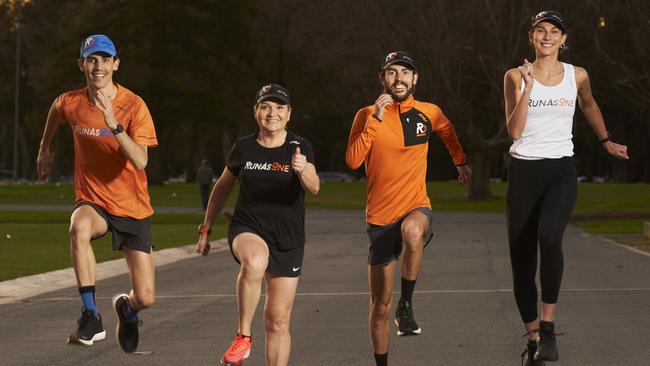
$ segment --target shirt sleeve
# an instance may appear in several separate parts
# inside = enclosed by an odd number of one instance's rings
[[[156,134],[152,117],[144,101],[138,96],[134,96],[135,100],[133,106],[132,118],[127,128],[127,134],[132,138],[135,143],[151,147],[154,147],[158,145]]]
[[[346,153],[346,163],[352,170],[359,168],[364,161],[371,148],[376,136],[376,131],[381,123],[378,119],[374,118],[371,112],[371,108],[362,108],[356,115],[353,122],[349,137]]]
[[[238,176],[240,172],[243,162],[242,155],[238,147],[239,143],[236,141],[232,148],[228,157],[226,165],[228,169],[233,175]]]
[[[455,165],[462,165],[466,163],[465,155],[453,125],[440,109],[441,108],[435,107],[432,126],[433,130],[438,134],[446,146]]]
[[[301,152],[301,154],[306,156],[307,161],[312,164],[315,165],[315,158],[313,148],[311,144],[308,140],[304,139],[303,140],[300,146]]]
[[[54,104],[54,109],[53,120],[58,123],[61,124],[65,123],[67,119],[66,119],[64,111],[64,106],[66,102],[67,98],[67,93],[65,93],[60,95],[55,99]]]

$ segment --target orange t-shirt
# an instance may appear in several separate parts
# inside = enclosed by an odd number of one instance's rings
[[[422,207],[432,208],[426,189],[426,179],[428,140],[432,132],[436,132],[444,142],[455,164],[465,164],[465,157],[453,126],[437,105],[416,101],[410,95],[405,101],[388,106],[381,122],[373,117],[374,105],[365,107],[357,112],[350,133],[346,155],[346,162],[351,169],[357,169],[365,162],[368,190],[366,217],[368,223],[384,226],[391,223],[415,208]]]
[[[117,140],[105,123],[102,112],[88,100],[88,87],[64,93],[58,96],[54,104],[57,122],[70,124],[73,134],[75,157],[74,181],[76,201],[86,201],[99,205],[112,215],[140,219],[151,216],[153,212],[148,192],[146,174],[144,170],[137,170],[121,151]],[[158,146],[152,118],[143,100],[138,96],[119,84],[115,84],[118,90],[112,104],[116,119],[135,143],[151,147]]]

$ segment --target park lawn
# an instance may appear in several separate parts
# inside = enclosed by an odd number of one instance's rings
[[[0,212],[0,281],[25,275],[70,267],[68,234],[69,212]],[[579,187],[579,193],[574,214],[574,224],[592,233],[605,236],[650,252],[650,242],[646,246],[642,233],[644,221],[650,221],[650,184],[595,184],[581,183]],[[467,188],[455,182],[428,182],[427,187],[434,211],[465,211],[505,213],[505,198],[507,185],[503,183],[492,183],[493,198],[477,201],[466,200]],[[0,204],[40,205],[67,205],[72,209],[74,198],[72,184],[24,184],[0,186]],[[196,241],[196,227],[203,219],[203,214],[155,214],[154,219],[153,234],[157,249],[161,249],[189,244]],[[306,206],[312,208],[364,209],[366,201],[366,184],[361,182],[351,183],[327,183],[322,184],[318,196],[307,195]],[[198,188],[195,184],[177,184],[150,187],[153,206],[198,207],[200,202]],[[109,235],[96,241],[94,245],[97,261],[102,261],[119,258],[121,254],[111,252]],[[226,229],[223,218],[214,228],[213,238],[225,237]],[[226,206],[233,207],[238,191],[236,186]]]
[[[581,183],[574,215],[644,214],[650,212],[650,184],[603,184]],[[428,191],[434,210],[453,211],[504,212],[507,183],[492,183],[491,188],[494,197],[486,200],[472,201],[466,199],[467,187],[454,182],[427,182]],[[14,185],[10,184],[0,185],[0,204],[40,205],[74,205],[74,193],[71,183],[51,184],[34,184],[24,183]],[[308,208],[364,209],[366,200],[366,184],[362,182],[348,183],[336,183],[328,182],[322,184],[319,194],[315,196],[307,194],[306,203]],[[174,184],[149,186],[152,205],[157,206],[186,207],[199,207],[200,202],[197,184],[174,183]],[[226,206],[233,207],[239,189],[236,185]]]
[[[618,219],[614,218],[610,219],[584,220],[578,221],[573,223],[574,225],[594,234],[643,234],[644,221],[650,221],[650,216],[646,219]]]
[[[69,214],[62,212],[0,212],[0,281],[28,275],[70,267],[68,227],[69,223]],[[196,232],[198,224],[204,219],[202,214],[159,214],[153,217],[153,238],[157,250],[196,243],[197,236]],[[101,262],[122,257],[121,252],[113,252],[111,245],[111,234],[93,241],[93,247],[97,261]],[[213,228],[213,238],[223,238],[226,234],[226,225],[224,217],[220,219]]]

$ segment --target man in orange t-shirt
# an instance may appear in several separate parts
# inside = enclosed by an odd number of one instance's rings
[[[430,135],[435,132],[442,138],[457,168],[460,182],[467,183],[471,173],[452,124],[436,105],[415,100],[413,94],[419,77],[413,58],[404,51],[389,53],[385,60],[378,78],[384,90],[373,106],[364,107],[356,114],[350,133],[346,155],[346,162],[351,169],[356,169],[365,164],[368,188],[366,216],[370,241],[369,254],[369,278],[371,297],[371,304],[369,325],[377,366],[387,365],[389,340],[389,315],[392,301],[393,275],[398,257],[402,254],[401,275],[401,296],[396,311],[397,335],[419,335],[421,331],[413,316],[412,297],[416,281],[422,262],[423,249],[433,236],[431,229],[432,211],[426,188],[426,178],[428,143]]]
[[[106,35],[91,35],[82,42],[78,64],[86,79],[86,87],[61,94],[56,98],[48,114],[37,160],[39,180],[47,179],[52,158],[50,145],[60,125],[66,122],[72,130],[75,150],[74,186],[76,198],[75,209],[71,216],[70,230],[71,254],[83,307],[76,332],[70,336],[68,342],[90,346],[106,336],[95,300],[96,262],[90,241],[105,235],[109,230],[112,234],[113,250],[122,250],[130,270],[132,289],[129,294],[117,294],[113,299],[113,307],[117,317],[117,336],[120,347],[126,352],[134,352],[138,344],[138,311],[150,307],[155,300],[154,259],[150,217],[153,213],[149,197],[145,169],[148,159],[147,149],[158,145],[152,118],[143,100],[131,91],[113,81],[113,75],[120,63],[114,43]]]

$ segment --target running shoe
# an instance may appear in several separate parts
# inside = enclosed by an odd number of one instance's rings
[[[398,328],[397,335],[400,336],[417,335],[421,334],[421,329],[415,321],[411,304],[409,301],[404,301],[400,300],[397,307],[395,315],[395,323]]]
[[[104,340],[106,336],[106,332],[103,328],[100,315],[95,315],[92,311],[82,308],[82,312],[81,316],[77,321],[78,327],[75,333],[69,336],[68,341],[69,344],[78,344],[88,346],[92,346],[95,341]]]
[[[221,360],[221,364],[229,366],[239,366],[243,365],[243,360],[249,357],[252,344],[252,338],[243,336],[238,333],[235,338],[231,343],[230,346],[224,354]]]
[[[522,361],[521,365],[524,366],[544,366],[547,364],[542,360],[535,360],[534,357],[535,351],[531,352],[528,348],[522,353],[521,358],[522,356]]]
[[[137,349],[139,340],[139,331],[138,327],[142,324],[139,319],[132,321],[127,320],[124,314],[124,311],[129,301],[129,296],[126,294],[118,294],[113,297],[112,304],[117,317],[116,336],[118,343],[123,351],[127,353],[132,353]]]
[[[559,356],[556,344],[556,338],[554,330],[554,323],[552,322],[540,321],[539,326],[539,334],[537,338],[537,350],[535,354],[535,360],[556,361],[559,359]]]

